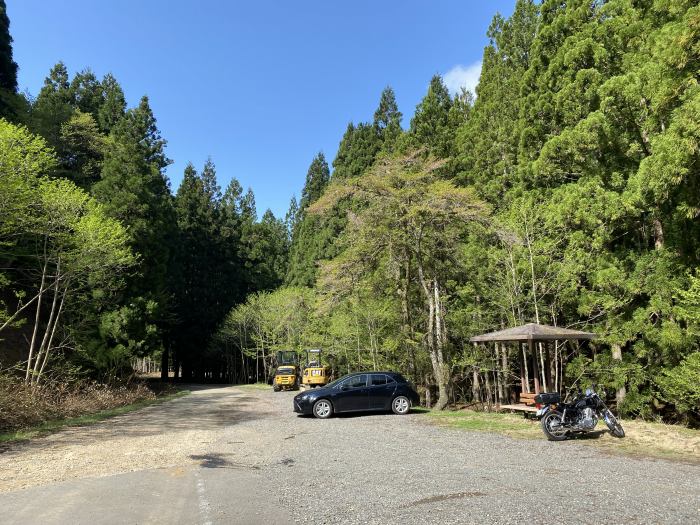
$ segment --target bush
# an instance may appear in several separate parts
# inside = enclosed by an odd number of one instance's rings
[[[0,433],[28,428],[47,421],[75,417],[130,404],[138,401],[155,398],[156,394],[144,384],[139,383],[128,386],[111,386],[90,381],[83,381],[72,383],[48,383],[32,387],[20,380],[9,376],[0,376]]]
[[[686,357],[679,365],[673,368],[663,370],[661,377],[656,382],[660,389],[660,396],[664,401],[674,405],[679,414],[683,415],[696,424],[700,421],[700,352],[695,352]]]

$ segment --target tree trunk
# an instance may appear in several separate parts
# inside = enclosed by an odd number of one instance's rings
[[[38,383],[45,369],[49,357],[49,353],[52,347],[53,340],[55,335],[58,324],[58,321],[60,318],[68,291],[68,285],[66,285],[62,295],[57,314],[56,314],[51,331],[50,336],[46,344],[44,356],[43,361],[39,370],[38,371],[36,379],[36,383]],[[38,356],[37,361],[38,363]]]
[[[437,280],[433,280],[434,293],[435,337],[435,352],[437,360],[439,373],[438,380],[439,397],[435,408],[441,410],[445,408],[449,402],[449,373],[445,359],[446,330],[444,324],[443,310],[441,301],[440,290]]]
[[[473,367],[472,372],[472,398],[474,402],[481,402],[480,383],[478,369],[475,367]]]
[[[163,349],[161,360],[161,381],[167,382],[169,378],[169,349],[166,344]]]
[[[28,358],[25,376],[25,383],[30,383],[30,373],[32,369],[32,363],[34,356],[34,351],[40,318],[43,293],[46,277],[48,261],[46,255],[46,249],[47,241],[45,238],[44,243],[44,263],[42,271],[42,276],[40,286],[40,290],[35,314],[35,318],[32,336],[29,349]]]
[[[618,389],[616,393],[616,402],[619,411],[619,407],[623,402],[626,396],[626,385],[623,383]],[[618,361],[622,361],[622,352],[621,345],[617,344],[612,344],[612,358]]]
[[[655,243],[655,250],[661,250],[664,246],[665,239],[664,238],[664,231],[663,226],[661,222],[658,218],[653,219],[653,224]]]

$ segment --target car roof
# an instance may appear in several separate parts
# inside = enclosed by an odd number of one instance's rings
[[[398,375],[402,375],[401,373],[393,371],[362,371],[358,372],[355,372],[347,374],[342,377],[348,377],[356,375],[369,374],[377,374]]]

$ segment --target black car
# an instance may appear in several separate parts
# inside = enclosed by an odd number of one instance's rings
[[[328,418],[334,413],[340,413],[366,411],[392,411],[397,414],[403,415],[408,413],[411,406],[419,403],[419,397],[412,385],[400,374],[395,372],[360,372],[344,376],[330,383],[324,387],[303,392],[294,397],[294,411],[306,415],[312,414],[318,418]]]

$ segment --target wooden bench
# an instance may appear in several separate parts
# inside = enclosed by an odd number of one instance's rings
[[[511,405],[500,405],[499,410],[507,410],[512,411],[523,412],[526,416],[531,413],[536,413],[537,409],[535,405],[535,393],[522,393],[519,397],[519,404]]]

